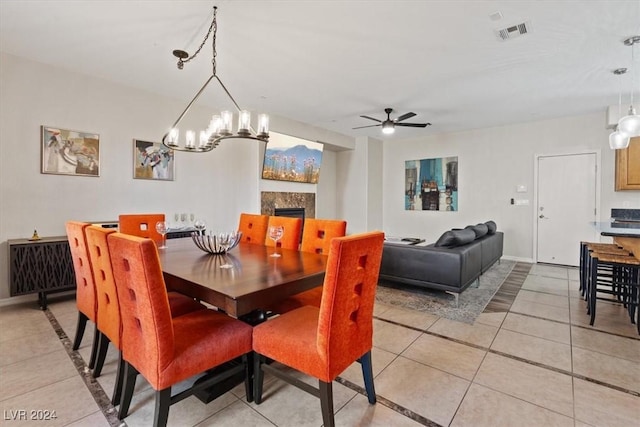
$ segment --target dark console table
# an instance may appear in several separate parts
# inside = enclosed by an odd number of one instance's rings
[[[67,290],[75,289],[76,285],[72,260],[66,235],[56,237],[45,237],[38,240],[20,239],[8,240],[10,281],[10,296],[14,296],[37,293],[40,307],[44,310],[47,306],[47,294]]]
[[[56,236],[54,237],[44,237],[38,240],[22,239],[12,239],[8,240],[10,282],[10,296],[15,296],[38,293],[38,304],[43,310],[47,308],[47,294],[75,289],[76,285],[74,269],[68,242],[67,236]],[[182,230],[167,233],[167,239],[190,237],[191,230]]]

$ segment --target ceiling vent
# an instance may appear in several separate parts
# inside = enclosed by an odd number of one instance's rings
[[[502,29],[494,30],[497,37],[502,41],[510,40],[527,34],[531,31],[531,27],[530,20],[522,23],[510,26]]]

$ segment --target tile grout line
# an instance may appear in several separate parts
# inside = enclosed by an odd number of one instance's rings
[[[384,406],[410,419],[428,427],[444,427],[439,424],[400,405],[395,403],[392,401],[376,394],[376,400]],[[362,395],[366,396],[366,390],[358,385],[348,380],[338,376],[335,381],[352,390]]]
[[[571,369],[572,374],[575,373],[574,364],[573,339],[573,330],[571,326],[572,313],[572,309],[570,299],[571,292],[568,286],[568,291],[567,300],[568,305],[569,325],[568,324],[569,333],[570,351]],[[575,426],[576,418],[576,404],[575,377],[572,375],[571,377],[571,387],[572,401],[573,403],[572,408],[573,412],[574,424]]]
[[[56,333],[78,373],[97,404],[98,408],[105,417],[111,427],[125,427],[128,425],[122,420],[118,419],[116,410],[111,403],[109,398],[99,383],[91,374],[90,370],[78,352],[72,349],[72,345],[71,341],[64,331],[52,312],[47,307],[43,312],[47,318]]]
[[[613,332],[606,331],[599,329],[595,329],[594,327],[577,324],[572,324],[574,323],[553,319],[547,318],[526,313],[515,311],[508,312],[531,318],[547,321],[579,328],[591,331],[609,335],[621,338],[629,339],[635,341],[640,341],[640,337],[629,336]]]

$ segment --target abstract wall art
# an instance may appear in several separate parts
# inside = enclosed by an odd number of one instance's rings
[[[405,210],[458,211],[458,157],[450,157],[405,161],[405,178],[404,201]]]

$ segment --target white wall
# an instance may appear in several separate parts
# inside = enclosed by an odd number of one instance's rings
[[[337,195],[337,211],[340,217],[347,220],[347,233],[350,234],[383,229],[382,216],[382,174],[383,160],[382,141],[365,137],[357,137],[355,144],[355,150],[338,152],[336,176],[339,191]]]
[[[0,53],[0,299],[8,298],[9,290],[7,239],[30,237],[36,228],[40,236],[57,236],[65,234],[64,223],[68,220],[99,221],[116,220],[120,213],[151,212],[164,212],[171,218],[175,212],[192,212],[206,220],[210,228],[222,230],[236,228],[239,212],[259,212],[263,145],[254,141],[237,139],[226,141],[208,154],[176,153],[176,179],[170,182],[133,179],[133,139],[160,141],[163,133],[183,109],[185,103],[98,79]],[[46,125],[100,134],[100,177],[77,177],[40,173],[40,125]],[[335,155],[326,153],[320,184],[311,186],[310,191],[318,191],[318,212],[325,217],[335,217]],[[342,136],[283,119],[276,119],[270,127],[275,131],[316,140],[321,138],[339,147],[350,142]],[[194,107],[180,126],[197,128],[199,124],[208,122],[211,113],[209,109]],[[270,191],[305,191],[298,186],[293,190],[273,181]]]
[[[534,159],[536,154],[554,154],[588,150],[599,150],[601,154],[601,220],[608,220],[611,208],[617,207],[640,208],[640,191],[614,192],[615,153],[608,146],[608,131],[604,126],[604,106],[603,113],[535,122],[399,141],[384,142],[383,216],[385,232],[390,235],[422,236],[429,242],[435,241],[447,229],[464,226],[492,219],[496,221],[499,229],[505,232],[504,256],[529,260],[533,259]],[[459,212],[422,211],[405,211],[403,199],[405,160],[458,156]],[[515,206],[510,204],[510,198],[530,199],[530,206]],[[516,185],[526,185],[528,193],[516,193]],[[562,187],[562,183],[558,183],[558,191],[572,191]]]

